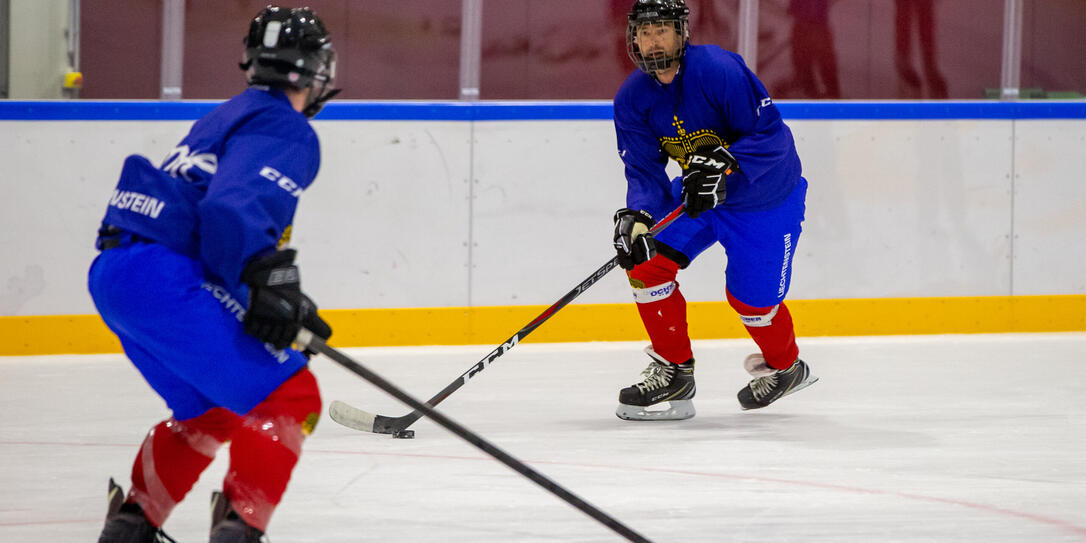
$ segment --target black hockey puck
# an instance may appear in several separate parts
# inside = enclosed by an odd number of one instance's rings
[[[400,430],[392,434],[393,438],[402,439],[413,439],[416,433],[412,430]]]

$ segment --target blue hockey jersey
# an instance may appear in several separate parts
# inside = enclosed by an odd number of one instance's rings
[[[320,153],[317,137],[305,116],[294,110],[283,91],[255,85],[215,109],[194,124],[186,137],[169,153],[158,168],[141,155],[127,157],[119,181],[109,203],[103,223],[164,245],[201,262],[209,278],[234,291],[239,284],[242,270],[252,257],[274,249],[289,231],[300,195],[312,183],[319,169]]]
[[[727,177],[727,194],[722,207],[736,211],[756,211],[774,207],[786,199],[800,178],[801,167],[792,135],[763,85],[747,67],[740,56],[714,45],[688,45],[678,73],[670,84],[662,84],[653,77],[638,70],[628,76],[614,98],[614,116],[619,154],[624,163],[628,186],[626,207],[648,211],[657,220],[679,205],[678,184],[671,181],[665,170],[669,157],[685,169],[685,155],[704,145],[725,145],[738,161],[740,171]]]

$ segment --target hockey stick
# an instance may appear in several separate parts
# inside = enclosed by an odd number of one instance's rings
[[[425,404],[349,357],[328,345],[321,339],[308,330],[303,328],[299,333],[295,341],[300,350],[309,349],[324,355],[343,367],[356,374],[427,417],[545,489],[632,542],[641,543],[651,543],[651,541],[563,487],[465,427]]]
[[[618,265],[618,256],[612,258],[559,300],[462,374],[427,402],[431,406],[437,405],[485,369],[495,360],[513,347],[557,312],[572,301]],[[329,406],[329,415],[335,422],[353,429],[408,438],[413,437],[413,431],[404,431],[424,415],[419,409],[401,417],[391,417],[367,412],[335,399]],[[650,231],[651,235],[658,233],[681,215],[684,207],[680,206],[663,218]]]

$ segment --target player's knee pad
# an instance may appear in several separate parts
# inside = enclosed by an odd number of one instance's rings
[[[676,292],[679,284],[675,281],[679,265],[673,261],[660,255],[653,258],[628,272],[629,281],[634,293],[634,298],[637,303],[650,303],[666,299]]]
[[[315,378],[308,368],[303,368],[282,384],[248,414],[244,417],[246,425],[252,425],[256,421],[272,420],[288,421],[291,426],[297,425],[301,432],[301,437],[311,434],[315,428],[320,414],[322,403],[319,389]],[[285,429],[279,427],[276,433]]]
[[[236,428],[240,421],[240,417],[227,409],[223,408],[213,408],[199,416],[183,420],[170,419],[166,421],[167,428],[187,441],[194,450],[203,451],[210,450],[212,458],[217,447],[227,440]]]
[[[631,270],[627,272],[631,285],[637,288],[643,288],[648,285],[655,285],[675,280],[680,265],[668,258],[659,254],[651,259],[641,264],[636,266]]]

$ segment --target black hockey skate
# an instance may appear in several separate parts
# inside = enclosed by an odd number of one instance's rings
[[[168,536],[159,528],[152,525],[145,516],[141,507],[134,503],[125,503],[125,494],[122,488],[111,478],[109,482],[108,493],[108,505],[106,521],[98,541],[100,543],[176,543],[176,541]]]
[[[246,524],[231,506],[230,502],[222,492],[216,491],[212,493],[211,503],[212,525],[210,536],[210,543],[267,543],[268,539],[263,532]]]
[[[765,407],[784,396],[803,389],[818,381],[818,377],[812,375],[809,366],[798,358],[788,370],[777,370],[767,365],[760,354],[752,354],[745,360],[745,366],[748,372],[755,377],[747,386],[740,390],[737,396],[741,407],[745,410],[756,409]]]
[[[615,414],[620,418],[626,420],[683,420],[693,417],[696,413],[692,401],[696,391],[694,376],[694,358],[680,364],[675,364],[662,359],[650,346],[644,350],[653,360],[641,374],[643,381],[621,390],[619,396],[619,404]],[[661,410],[648,410],[648,406],[653,406],[667,402],[668,407]]]

